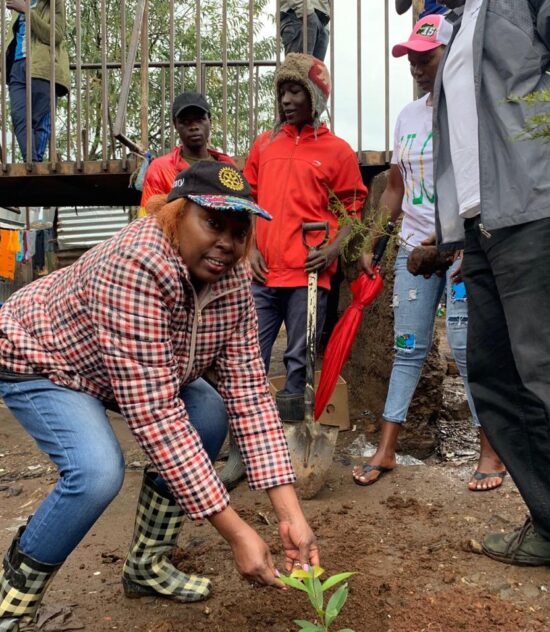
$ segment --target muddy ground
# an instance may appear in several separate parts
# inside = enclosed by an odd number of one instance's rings
[[[326,489],[314,500],[304,502],[304,509],[321,543],[322,565],[329,575],[348,570],[358,572],[349,582],[350,597],[333,630],[349,627],[358,632],[525,632],[550,630],[550,570],[518,568],[497,563],[479,554],[479,542],[487,531],[511,529],[522,523],[527,510],[509,477],[500,490],[473,494],[465,488],[476,461],[476,437],[468,420],[460,418],[466,410],[460,379],[448,370],[437,395],[444,411],[433,428],[439,449],[427,458],[424,446],[417,455],[424,459],[424,465],[399,467],[368,489],[354,485],[350,475],[357,443],[376,443],[379,417],[371,411],[381,411],[385,389],[367,399],[372,410],[365,410],[352,421],[352,430],[340,433],[336,458]],[[234,568],[228,546],[208,523],[185,522],[176,554],[182,569],[208,576],[214,584],[214,595],[204,603],[182,605],[155,598],[128,601],[121,590],[120,573],[132,534],[135,509],[145,458],[119,415],[112,415],[113,425],[126,455],[127,473],[121,493],[61,569],[47,592],[36,628],[41,632],[65,632],[70,630],[160,632],[290,632],[298,629],[292,620],[312,618],[306,594],[254,587],[242,580]],[[0,399],[0,555],[7,549],[14,533],[55,484],[56,471],[17,424]],[[282,564],[276,522],[265,493],[250,492],[243,481],[231,495],[234,507],[270,544],[277,565]],[[439,347],[438,369],[444,372],[449,358],[441,319],[437,324]],[[280,373],[284,335],[280,336],[274,354],[272,373]],[[350,407],[361,396],[350,387]],[[409,424],[414,436],[414,412]],[[429,399],[429,390],[416,399]],[[435,369],[427,367],[424,377]]]
[[[439,632],[500,630],[512,632],[550,629],[550,608],[547,591],[550,584],[549,569],[527,569],[501,565],[475,552],[484,533],[516,526],[524,519],[525,506],[509,478],[500,490],[489,493],[470,493],[465,487],[473,464],[444,463],[433,457],[425,465],[401,467],[367,489],[354,485],[349,474],[353,459],[346,448],[365,431],[368,421],[357,420],[355,430],[341,434],[339,451],[328,485],[318,498],[304,503],[305,510],[319,538],[323,565],[330,574],[342,571],[358,571],[350,581],[350,596],[339,621],[340,627],[351,627],[357,632]],[[127,456],[128,471],[122,492],[58,573],[48,593],[41,613],[44,631],[64,630],[164,632],[185,631],[233,632],[258,631],[284,632],[297,629],[291,620],[310,616],[306,595],[254,587],[241,580],[233,567],[228,547],[208,523],[186,523],[180,539],[182,567],[211,577],[215,591],[207,602],[184,606],[153,598],[129,600],[124,597],[119,580],[124,556],[132,534],[134,512],[144,458],[119,417],[112,420]],[[0,410],[0,550],[5,551],[17,527],[22,524],[55,482],[56,474],[4,407]],[[264,494],[250,492],[243,483],[231,494],[234,505],[271,545],[276,561],[281,562],[275,519]]]

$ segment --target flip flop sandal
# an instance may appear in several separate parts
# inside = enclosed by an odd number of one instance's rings
[[[476,470],[472,476],[472,480],[481,481],[485,480],[489,478],[502,478],[501,483],[493,487],[487,488],[479,488],[469,489],[470,491],[475,492],[482,492],[491,491],[496,489],[501,486],[504,479],[508,471],[493,472],[487,473],[483,473],[477,470]]]
[[[372,471],[380,472],[380,474],[377,478],[372,480],[363,482],[354,476],[352,477],[355,484],[362,486],[368,486],[373,484],[379,481],[382,476],[386,473],[391,472],[394,468],[387,468],[383,466],[377,465],[373,465],[366,463],[362,467],[362,472],[360,476],[367,474]]]

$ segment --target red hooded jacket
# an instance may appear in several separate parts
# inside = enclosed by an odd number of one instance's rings
[[[306,125],[299,134],[294,125],[285,124],[274,138],[270,131],[260,135],[253,145],[244,170],[258,204],[273,216],[273,222],[256,222],[256,244],[265,259],[268,269],[266,287],[307,287],[307,275],[304,268],[307,252],[302,241],[302,222],[329,222],[331,241],[338,231],[338,217],[329,208],[329,189],[339,198],[349,215],[359,216],[367,195],[367,190],[362,179],[356,155],[348,143],[336,136],[323,124],[316,132],[311,125]],[[336,262],[319,274],[318,285],[326,289],[330,289],[330,278],[336,270]]]

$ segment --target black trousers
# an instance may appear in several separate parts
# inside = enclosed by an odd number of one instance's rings
[[[463,273],[467,288],[469,310],[467,359],[469,383],[481,424],[493,446],[507,467],[530,511],[536,531],[550,540],[550,217],[517,226],[493,231],[490,237],[481,234],[478,217],[465,221],[466,234]]]

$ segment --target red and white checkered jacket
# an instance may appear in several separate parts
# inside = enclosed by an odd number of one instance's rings
[[[110,239],[87,252],[75,264],[32,283],[13,295],[0,310],[0,368],[11,372],[43,375],[57,384],[87,393],[104,401],[116,401],[138,441],[168,484],[182,508],[193,518],[203,518],[223,510],[229,502],[227,491],[217,476],[178,394],[181,387],[202,375],[211,366],[218,376],[218,389],[225,402],[229,420],[242,455],[251,489],[265,489],[295,481],[290,456],[276,407],[270,395],[259,348],[256,315],[250,288],[249,264],[243,263],[197,296],[190,283],[188,271],[152,216],[131,223]]]

